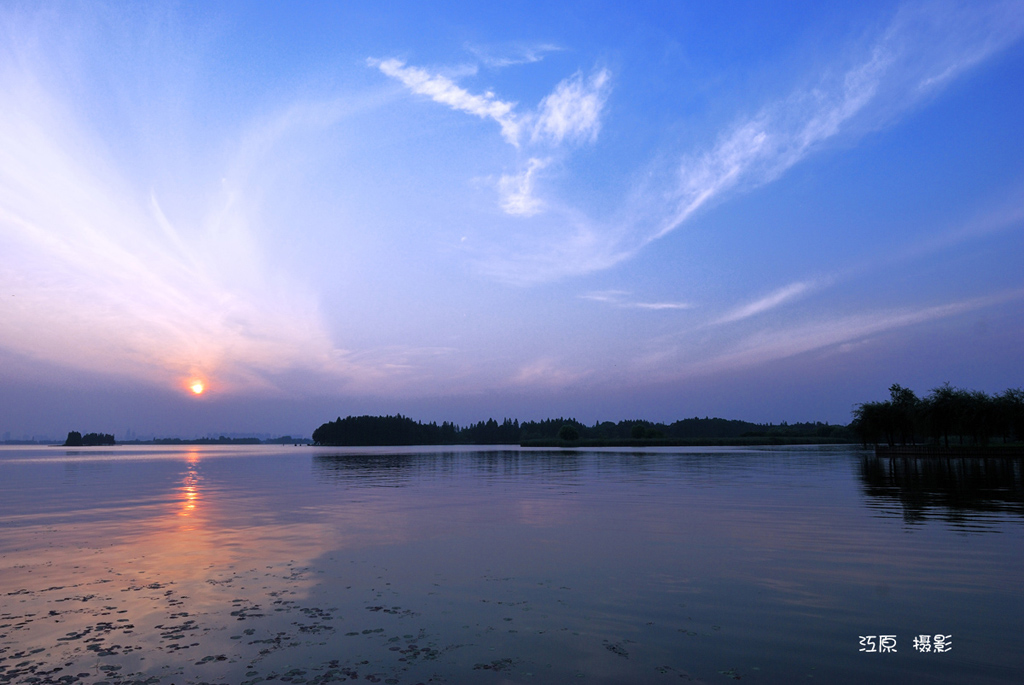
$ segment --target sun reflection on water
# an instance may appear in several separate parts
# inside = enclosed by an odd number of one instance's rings
[[[198,450],[193,449],[186,452],[186,469],[179,492],[179,501],[180,505],[177,516],[191,518],[197,511],[197,507],[202,498],[199,487],[201,479],[198,470],[200,455]],[[190,530],[195,526],[189,526]]]

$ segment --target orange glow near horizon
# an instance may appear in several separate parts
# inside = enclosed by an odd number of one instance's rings
[[[200,395],[205,391],[205,386],[202,381],[196,380],[189,386],[191,391],[196,395]]]

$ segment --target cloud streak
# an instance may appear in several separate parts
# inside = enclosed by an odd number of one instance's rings
[[[589,293],[580,296],[581,299],[604,303],[621,308],[630,308],[657,311],[662,310],[685,310],[694,308],[692,304],[685,302],[653,302],[635,301],[628,298],[629,292],[618,290],[608,290]]]
[[[530,158],[524,171],[516,175],[503,175],[499,181],[498,187],[502,196],[501,207],[507,214],[527,217],[539,213],[543,208],[543,202],[533,195],[536,174],[550,163],[551,159]]]
[[[485,65],[492,68],[501,68],[534,63],[542,61],[547,53],[560,51],[564,49],[552,44],[525,45],[519,44],[486,47],[466,44],[466,49],[480,60]]]
[[[970,9],[953,6],[904,7],[860,62],[833,76],[825,75],[814,87],[792,93],[788,98],[763,108],[757,115],[732,127],[709,152],[687,157],[680,166],[675,209],[646,242],[662,237],[682,224],[699,209],[730,190],[755,187],[771,182],[819,148],[822,144],[847,130],[858,117],[865,117],[860,130],[885,125],[957,77],[1019,39],[1024,32],[1024,15],[1019,4],[996,3],[983,7],[972,5]]]
[[[493,93],[487,92],[482,95],[475,95],[458,86],[447,77],[430,73],[421,68],[406,66],[404,62],[396,59],[381,60],[369,58],[367,64],[378,68],[382,73],[399,81],[414,93],[427,96],[434,101],[460,111],[485,119],[491,119],[500,125],[503,137],[511,144],[519,146],[520,123],[513,113],[516,103],[499,100]]]
[[[545,141],[558,146],[565,141],[579,143],[592,143],[596,140],[600,127],[600,117],[609,89],[610,73],[603,69],[596,72],[587,80],[579,73],[559,83],[551,94],[545,97],[540,103],[531,139],[532,142]]]
[[[729,323],[749,318],[771,310],[808,292],[815,284],[808,282],[795,282],[773,292],[755,301],[739,307],[726,314],[714,323],[720,324]]]
[[[697,363],[685,364],[684,375],[702,375],[745,368],[806,353],[852,343],[894,330],[948,318],[1014,301],[1024,299],[1024,290],[1011,290],[987,296],[962,300],[926,307],[898,309],[837,317],[771,329],[762,329]]]
[[[751,326],[739,334],[731,331],[724,338],[722,329],[699,326],[684,332],[652,340],[646,350],[625,365],[626,377],[617,381],[654,372],[665,378],[677,380],[739,371],[806,354],[840,354],[855,345],[866,343],[882,335],[1024,300],[1024,289],[1004,290],[991,295],[924,306],[893,308],[785,322],[768,320],[757,326]]]
[[[428,97],[455,110],[497,122],[506,141],[518,148],[522,131],[530,131],[530,144],[546,144],[555,148],[566,143],[576,144],[593,143],[598,136],[602,110],[610,88],[610,73],[605,69],[598,69],[587,79],[580,72],[558,83],[553,91],[540,102],[536,111],[515,112],[518,103],[499,100],[495,94],[489,91],[481,95],[471,93],[445,76],[431,73],[424,69],[406,65],[403,61],[393,58],[384,60],[369,58],[367,64],[378,69],[386,75],[397,80],[414,93]]]
[[[900,116],[934,96],[956,78],[988,60],[1024,35],[1024,11],[1020,3],[946,4],[904,7],[859,57],[841,61],[822,71],[810,87],[801,88],[727,127],[710,147],[683,155],[671,167],[656,166],[614,219],[596,220],[575,209],[561,232],[552,232],[549,225],[537,226],[537,233],[519,245],[507,246],[482,261],[482,269],[498,278],[526,284],[546,281],[603,270],[633,257],[646,246],[679,228],[698,212],[733,195],[768,184],[835,139],[854,139],[866,132],[892,125]],[[588,100],[603,104],[604,82],[592,77],[588,96],[579,95],[582,81],[563,82],[545,102],[551,112],[550,124],[535,125],[534,134],[570,137],[568,131],[583,141],[592,129],[581,122],[590,119],[580,111],[576,127],[554,113],[564,111],[556,94],[574,92],[573,102]],[[563,258],[553,263],[550,254],[561,254]]]

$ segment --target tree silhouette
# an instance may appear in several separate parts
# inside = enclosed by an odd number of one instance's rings
[[[1018,440],[1024,440],[1024,392],[1019,389],[1009,389],[995,398],[982,391],[970,391],[952,386],[948,382],[934,389],[923,399],[918,399],[912,391],[897,384],[890,386],[890,400],[883,402],[866,402],[855,406],[851,428],[865,446],[884,442],[891,446],[898,444],[916,444],[919,430],[928,436],[933,444],[949,447],[951,437],[961,445],[988,446],[993,437],[1001,437],[1005,444],[1013,436]]]
[[[920,401],[912,390],[903,387],[898,384],[894,384],[889,388],[891,405],[889,409],[893,433],[899,435],[902,444],[916,444],[916,426],[918,419]]]
[[[559,429],[558,438],[565,441],[576,441],[580,439],[580,434],[576,427],[571,424],[566,423]]]

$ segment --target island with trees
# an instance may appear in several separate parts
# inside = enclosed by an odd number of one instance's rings
[[[70,431],[63,446],[73,447],[90,446],[107,446],[116,444],[113,434],[93,433],[88,433],[84,435],[77,431]]]
[[[448,421],[441,423],[423,423],[398,414],[393,416],[350,416],[322,424],[313,433],[313,444],[324,446],[511,444],[530,447],[581,447],[659,445],[670,446],[853,443],[856,439],[846,426],[825,423],[763,424],[717,418],[687,418],[668,424],[639,420],[609,421],[586,425],[572,418],[559,418],[523,422],[506,418],[500,424],[493,418],[463,427]]]
[[[902,454],[913,455],[936,454],[967,454],[1024,456],[1024,389],[1009,389],[997,395],[954,387],[946,382],[921,399],[910,389],[897,384],[890,386],[889,400],[862,403],[855,408],[851,429],[865,447],[872,445],[878,454]]]
[[[312,440],[287,435],[276,438],[240,437],[227,437],[222,435],[218,437],[194,438],[155,438],[143,440],[136,439],[126,440],[115,443],[114,434],[90,433],[83,435],[77,431],[70,431],[64,445],[68,447],[91,446],[136,445],[257,445],[263,444],[276,445],[305,445],[310,444]]]

